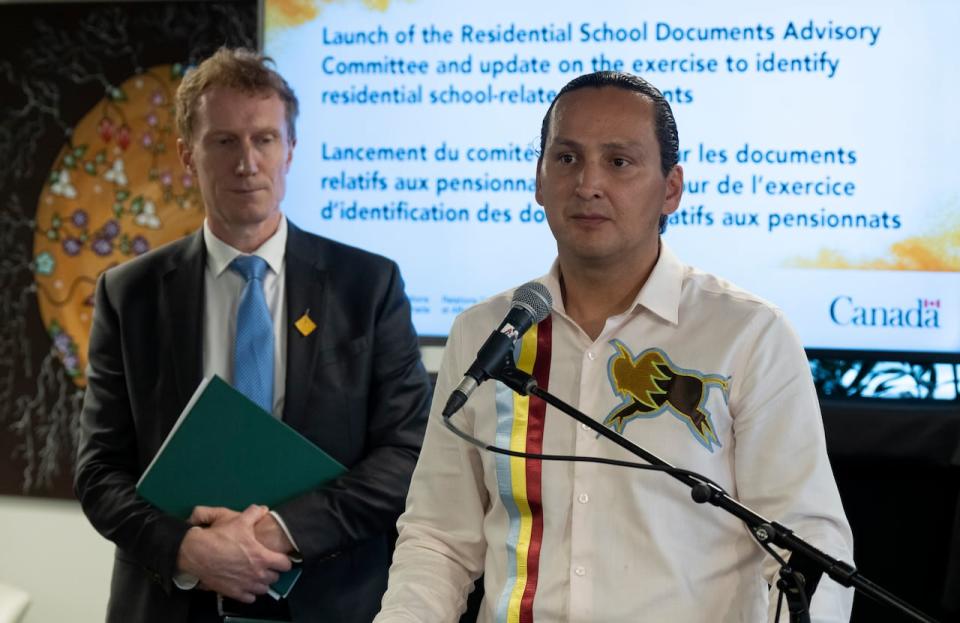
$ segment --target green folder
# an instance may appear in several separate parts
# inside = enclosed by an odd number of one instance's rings
[[[223,506],[240,512],[251,504],[262,504],[272,508],[327,483],[346,471],[342,465],[300,434],[262,409],[220,378],[214,375],[200,384],[158,452],[138,482],[137,493],[151,504],[176,517],[187,519],[196,505]],[[275,593],[285,597],[299,576],[300,568],[295,568],[285,574],[271,587]]]

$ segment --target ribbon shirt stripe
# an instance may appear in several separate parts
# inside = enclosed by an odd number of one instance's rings
[[[496,610],[496,621],[503,623],[533,623],[533,604],[536,591],[543,530],[543,521],[541,491],[541,460],[497,455],[495,460],[500,498],[508,514],[509,524],[506,544],[508,573]],[[497,417],[497,446],[507,446],[513,451],[538,453],[542,452],[546,405],[541,400],[515,394],[501,383],[497,383],[495,394]],[[525,333],[521,343],[517,366],[521,370],[533,374],[539,386],[546,388],[549,375],[551,343],[551,318],[549,317]]]

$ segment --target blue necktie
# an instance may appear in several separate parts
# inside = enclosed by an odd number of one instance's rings
[[[238,305],[234,358],[234,387],[270,414],[273,402],[274,338],[271,315],[264,296],[263,281],[268,265],[263,258],[256,256],[238,256],[230,263],[230,268],[241,275],[246,281]]]

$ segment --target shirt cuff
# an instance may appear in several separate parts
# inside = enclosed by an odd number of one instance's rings
[[[298,547],[292,535],[283,520],[276,511],[270,511],[271,516],[275,519],[294,549],[294,552],[288,556],[294,562],[302,562],[303,560]]]
[[[193,590],[199,583],[199,578],[188,573],[182,572],[178,572],[173,577],[173,582],[178,589],[185,590]]]

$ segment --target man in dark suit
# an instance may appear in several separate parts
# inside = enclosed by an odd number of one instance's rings
[[[285,81],[255,52],[222,49],[186,77],[177,93],[178,150],[185,168],[197,179],[207,215],[203,230],[104,273],[97,287],[75,489],[94,528],[117,545],[107,621],[218,621],[220,595],[242,614],[300,621],[368,622],[375,615],[386,581],[389,536],[402,507],[421,443],[429,390],[398,268],[386,259],[303,232],[285,220],[280,208],[295,143],[296,98]],[[265,373],[274,380],[264,406],[349,468],[337,481],[273,509],[255,505],[243,511],[198,507],[188,523],[165,514],[136,495],[135,485],[203,377],[215,373],[233,381],[237,372],[238,309],[250,286],[261,287],[274,366]],[[290,568],[290,556],[303,557],[303,575],[287,599],[276,604],[263,595],[280,572]],[[248,256],[266,268],[263,274],[248,282],[237,272],[235,259]]]

